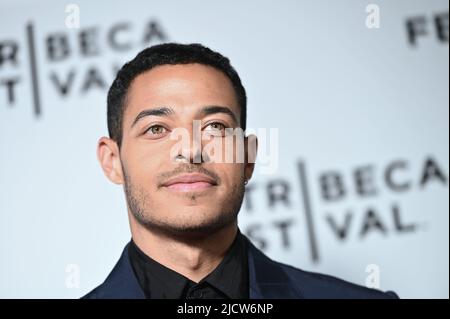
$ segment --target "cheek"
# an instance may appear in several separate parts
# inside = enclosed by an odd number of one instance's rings
[[[157,187],[157,177],[158,173],[164,171],[164,166],[167,166],[168,159],[161,150],[157,150],[151,147],[137,147],[130,149],[125,160],[126,170],[133,183],[147,189]]]
[[[230,136],[225,138],[213,138],[209,141],[205,142],[205,147],[206,153],[213,161],[217,163],[242,164],[245,160],[245,151],[244,142],[236,142],[237,137]]]
[[[244,164],[220,164],[217,168],[216,172],[219,172],[223,184],[229,187],[236,186],[234,185],[239,185],[242,181],[244,177]]]

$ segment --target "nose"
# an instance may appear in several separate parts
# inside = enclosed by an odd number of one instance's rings
[[[201,147],[191,147],[190,149],[188,148],[182,148],[179,153],[175,155],[174,160],[175,162],[180,163],[178,162],[187,163],[193,163],[193,164],[197,163],[201,163],[202,161]]]
[[[181,142],[177,142],[174,146],[176,148],[171,150],[172,157],[175,162],[190,163],[197,164],[201,163],[205,161],[205,156],[202,156],[203,143],[201,133],[201,123],[195,123],[201,121],[193,121],[193,126],[189,129],[183,129],[176,135],[181,137]]]

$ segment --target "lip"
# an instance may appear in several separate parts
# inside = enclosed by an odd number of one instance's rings
[[[200,191],[205,190],[212,187],[217,185],[216,181],[212,178],[204,174],[198,173],[191,173],[187,174],[182,174],[168,180],[161,185],[166,188],[171,190],[185,192]]]

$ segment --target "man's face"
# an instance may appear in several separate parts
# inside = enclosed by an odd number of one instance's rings
[[[197,157],[208,143],[217,142],[219,138],[225,141],[224,128],[236,128],[240,126],[240,109],[230,80],[221,72],[211,67],[198,64],[166,65],[157,67],[136,77],[130,86],[123,119],[123,136],[120,151],[120,157],[124,187],[130,212],[139,223],[147,227],[177,234],[203,234],[216,231],[235,222],[242,202],[245,188],[244,181],[250,178],[255,164],[245,163],[204,162]],[[189,134],[191,144],[178,153],[180,140],[174,139],[171,133],[180,129]],[[201,134],[200,143],[196,143],[191,140],[195,134]],[[210,139],[204,139],[209,133]],[[193,162],[196,156],[198,163]]]

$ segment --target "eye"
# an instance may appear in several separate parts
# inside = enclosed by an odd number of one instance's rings
[[[211,122],[213,123],[209,123],[205,128],[205,131],[212,135],[221,136],[223,136],[224,135],[226,126],[223,124],[219,122]]]
[[[163,134],[167,132],[167,129],[161,125],[156,124],[149,127],[145,132],[145,134],[150,135],[157,136]]]

